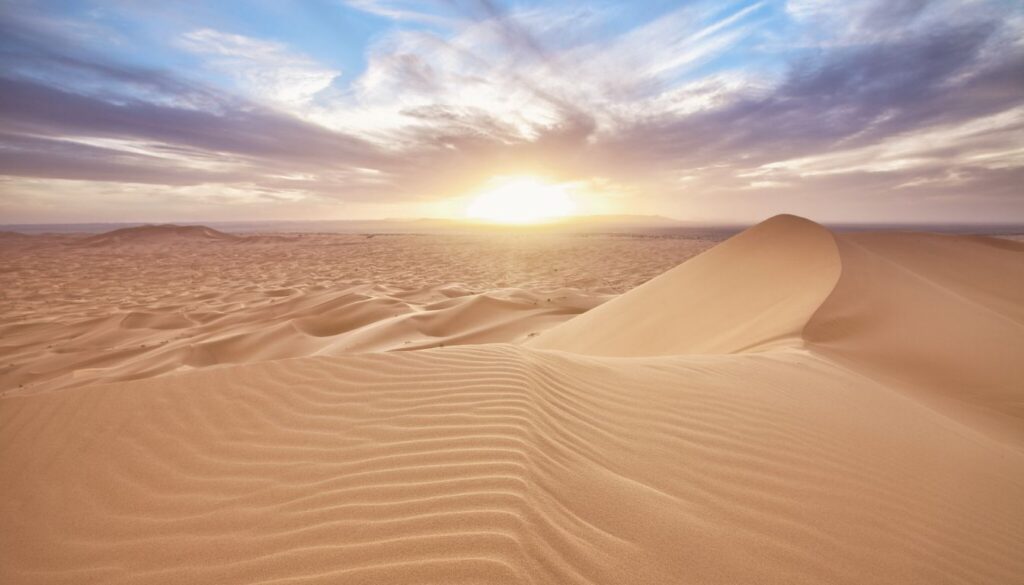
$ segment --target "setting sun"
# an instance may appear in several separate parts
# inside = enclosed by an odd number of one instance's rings
[[[484,190],[475,197],[466,210],[466,214],[469,218],[494,222],[519,224],[541,222],[573,215],[577,207],[570,194],[571,185],[548,183],[536,177],[524,176],[511,176],[492,179]]]

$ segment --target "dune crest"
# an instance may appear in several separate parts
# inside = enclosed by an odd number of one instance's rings
[[[583,315],[551,329],[528,342],[531,347],[594,355],[622,357],[706,353],[727,353],[762,350],[785,345],[802,345],[801,330],[830,293],[840,277],[841,263],[833,234],[815,223],[793,216],[779,215],[749,229],[672,270]]]

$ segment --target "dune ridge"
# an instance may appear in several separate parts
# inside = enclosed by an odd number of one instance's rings
[[[492,344],[268,361],[0,399],[0,522],[0,581],[15,583],[716,583],[1014,583],[1024,572],[1024,438],[992,432],[997,423],[1019,427],[1020,383],[1018,364],[1001,362],[1023,348],[1017,282],[1024,247],[982,239],[905,234],[835,234],[797,217],[770,220],[643,285],[518,345]],[[440,327],[472,324],[509,300],[487,299],[451,305]],[[334,330],[328,319],[289,322],[315,333]],[[950,404],[993,415],[962,418]],[[928,394],[954,397],[937,409]],[[145,327],[164,324],[143,315],[133,319]],[[359,312],[339,311],[338,319],[360,320]]]
[[[918,389],[931,396],[966,404],[1001,422],[1003,428],[1020,434],[1024,417],[1020,393],[1024,376],[1021,349],[1024,345],[1024,243],[984,237],[905,233],[834,233],[811,221],[783,214],[769,220],[624,295],[526,341],[532,347],[606,356],[631,356],[765,351],[787,346],[810,349],[904,389]]]
[[[834,289],[842,269],[833,234],[817,224],[795,216],[781,215],[767,220],[633,290],[576,319],[548,330],[528,342],[533,347],[596,355],[633,357],[637,356],[703,353],[731,353],[798,344],[805,324]]]
[[[608,296],[567,289],[539,293],[515,288],[476,292],[452,286],[428,287],[410,292],[375,285],[356,285],[346,288],[300,293],[289,289],[262,292],[265,301],[228,312],[181,309],[136,310],[79,321],[73,328],[64,323],[40,324],[3,328],[19,337],[17,345],[0,344],[0,354],[12,359],[31,354],[31,346],[53,348],[41,355],[35,354],[29,370],[9,374],[0,389],[10,392],[44,392],[95,382],[139,379],[188,369],[312,355],[337,355],[374,351],[405,351],[448,345],[496,342],[517,342],[601,303]],[[18,387],[30,381],[28,389]]]

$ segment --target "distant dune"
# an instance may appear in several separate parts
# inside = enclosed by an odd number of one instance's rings
[[[712,229],[705,226],[697,226],[666,217],[654,215],[589,215],[565,218],[537,224],[503,224],[464,219],[438,218],[400,218],[365,220],[312,220],[294,221],[284,220],[211,222],[210,227],[226,233],[238,234],[303,233],[371,234],[375,233],[434,234],[497,232],[611,233],[655,231],[669,229]],[[96,234],[139,227],[162,227],[150,225],[97,223],[77,224],[0,225],[0,230],[24,234]]]
[[[553,219],[547,222],[523,224],[506,224],[467,219],[433,218],[334,221],[294,222],[262,222],[226,224],[225,228],[242,231],[309,231],[318,230],[343,233],[419,233],[426,234],[449,233],[509,232],[516,233],[619,233],[628,232],[641,233],[666,229],[687,227],[687,224],[674,219],[655,215],[588,215]]]
[[[361,320],[387,322],[389,306],[357,297],[309,305],[282,304],[279,315],[302,314],[243,342],[226,337],[208,352],[263,352],[262,361],[140,380],[0,398],[0,583],[665,583],[775,583],[1010,584],[1024,573],[1024,432],[1024,244],[985,238],[904,233],[838,235],[801,218],[779,215],[633,289],[518,344],[499,343],[403,352],[273,359],[295,339],[288,328],[328,336]],[[441,334],[493,340],[495,316],[535,310],[518,300],[479,296],[460,302],[457,288],[451,301],[422,313]],[[176,327],[163,317],[140,313],[123,317],[118,327]]]
[[[169,224],[123,228],[87,237],[77,243],[81,246],[100,247],[118,245],[155,245],[171,243],[184,240],[195,241],[237,241],[238,236],[227,234],[205,226],[184,226]]]
[[[192,229],[189,237],[117,239],[98,247],[75,245],[83,236],[38,235],[24,238],[31,246],[0,246],[0,305],[0,392],[37,392],[107,381],[145,378],[176,371],[272,359],[372,351],[410,350],[471,343],[518,342],[595,306],[713,245],[704,238],[577,237],[548,235],[383,235],[379,237],[333,234],[249,235],[227,240],[209,238]]]

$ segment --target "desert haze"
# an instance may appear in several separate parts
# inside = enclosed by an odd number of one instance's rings
[[[491,236],[228,235],[205,227],[149,226],[90,236],[4,236],[3,396],[0,400],[0,581],[7,583],[1017,583],[1024,574],[1024,359],[1024,243],[997,238],[898,232],[834,233],[806,219],[779,215],[720,243],[711,238],[530,234]]]

